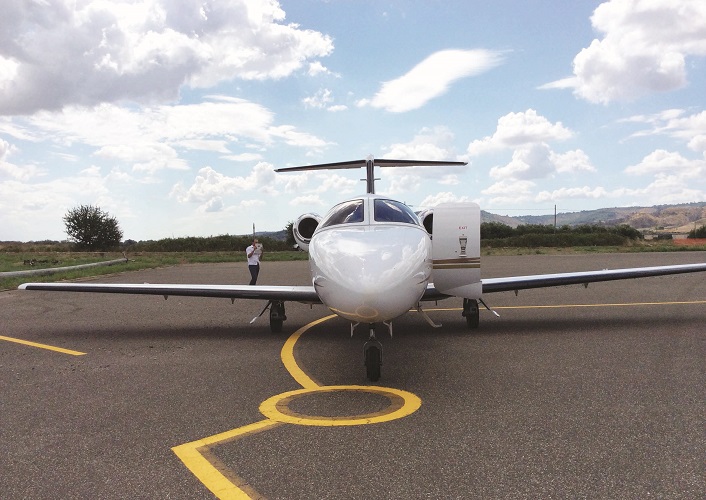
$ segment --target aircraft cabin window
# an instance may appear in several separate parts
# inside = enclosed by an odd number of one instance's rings
[[[364,221],[364,203],[362,199],[358,199],[342,203],[333,208],[329,214],[321,223],[320,227],[324,227],[341,224],[359,223]]]
[[[404,204],[396,201],[384,199],[374,199],[374,218],[376,222],[395,222],[419,225],[418,218],[410,208]]]

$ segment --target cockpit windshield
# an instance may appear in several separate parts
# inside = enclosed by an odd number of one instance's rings
[[[353,200],[342,203],[332,208],[328,215],[321,223],[319,227],[323,228],[324,227],[342,224],[359,223],[364,221],[364,202],[361,198],[357,200]]]
[[[403,203],[387,199],[374,199],[374,220],[377,222],[392,222],[405,223],[419,225],[419,221],[417,217],[411,209]]]

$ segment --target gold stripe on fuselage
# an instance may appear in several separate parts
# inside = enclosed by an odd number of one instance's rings
[[[480,257],[459,257],[461,258],[439,259],[433,260],[433,269],[459,269],[480,268]]]

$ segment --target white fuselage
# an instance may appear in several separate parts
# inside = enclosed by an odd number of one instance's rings
[[[411,210],[402,204],[384,197],[368,194],[334,207],[324,219],[312,237],[309,245],[310,263],[313,284],[323,303],[337,314],[353,322],[372,323],[392,320],[415,307],[424,293],[432,272],[431,238]]]

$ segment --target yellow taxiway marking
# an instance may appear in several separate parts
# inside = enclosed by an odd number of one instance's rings
[[[257,498],[262,497],[252,486],[229,470],[209,451],[212,447],[285,424],[329,427],[373,424],[403,418],[417,411],[421,405],[421,399],[411,393],[397,389],[377,386],[359,386],[351,385],[329,386],[321,385],[306,373],[297,363],[294,354],[295,344],[304,333],[313,327],[336,316],[329,315],[304,326],[292,334],[283,345],[280,355],[284,366],[302,388],[273,396],[262,402],[259,408],[266,419],[238,428],[177,446],[173,447],[173,451],[186,466],[218,499],[240,499]],[[378,412],[346,417],[336,417],[299,414],[289,409],[289,403],[299,397],[315,393],[326,393],[348,391],[366,392],[386,397],[391,402],[388,407]]]
[[[281,359],[285,367],[296,382],[306,389],[315,389],[322,386],[302,370],[298,365],[294,356],[294,346],[299,339],[306,331],[315,326],[336,316],[337,315],[329,315],[306,325],[294,332],[286,341],[281,351]]]
[[[221,464],[209,452],[211,446],[221,444],[280,425],[278,422],[267,419],[235,429],[174,447],[171,449],[194,475],[219,499],[248,499],[258,497],[257,492],[244,481],[231,473],[229,478],[222,471],[227,468]]]
[[[530,305],[508,306],[496,306],[490,309],[497,310],[524,309],[548,309],[571,308],[589,308],[612,307],[625,307],[644,306],[667,305],[698,305],[706,304],[706,300],[696,300],[694,301],[674,301],[652,302],[616,303],[582,304],[567,304],[545,305]],[[461,311],[463,308],[456,307],[452,308],[437,308],[425,309],[426,312]],[[410,310],[410,312],[416,312],[416,310]]]
[[[421,406],[421,399],[409,392],[391,388],[375,386],[329,386],[321,385],[304,371],[296,361],[294,353],[296,343],[303,334],[313,327],[336,316],[330,315],[303,326],[288,338],[281,350],[281,359],[286,369],[302,388],[273,396],[262,402],[259,408],[266,419],[218,434],[173,447],[173,451],[184,464],[218,499],[243,499],[256,498],[261,496],[254,488],[227,468],[209,451],[213,447],[286,424],[329,427],[373,424],[402,418],[412,414]],[[390,406],[379,412],[348,417],[313,416],[299,414],[289,409],[289,403],[298,397],[315,393],[337,392],[338,391],[353,391],[366,392],[384,396],[390,400]],[[493,309],[531,309],[554,308],[605,307],[662,305],[706,304],[705,301],[590,304],[540,305],[516,306],[500,306]],[[426,311],[458,311],[462,308],[434,308]]]
[[[274,421],[299,425],[317,426],[326,427],[364,425],[385,422],[398,419],[409,415],[417,410],[421,405],[421,399],[409,392],[391,388],[375,386],[323,386],[315,388],[307,388],[291,391],[274,396],[263,402],[260,406],[261,413]],[[288,408],[288,403],[299,396],[319,392],[336,392],[345,391],[365,392],[382,395],[388,398],[392,404],[382,411],[350,417],[312,416],[295,413]]]
[[[53,351],[71,355],[78,356],[84,355],[87,353],[77,351],[44,344],[33,342],[15,338],[3,336],[0,335],[0,340],[11,342]]]

